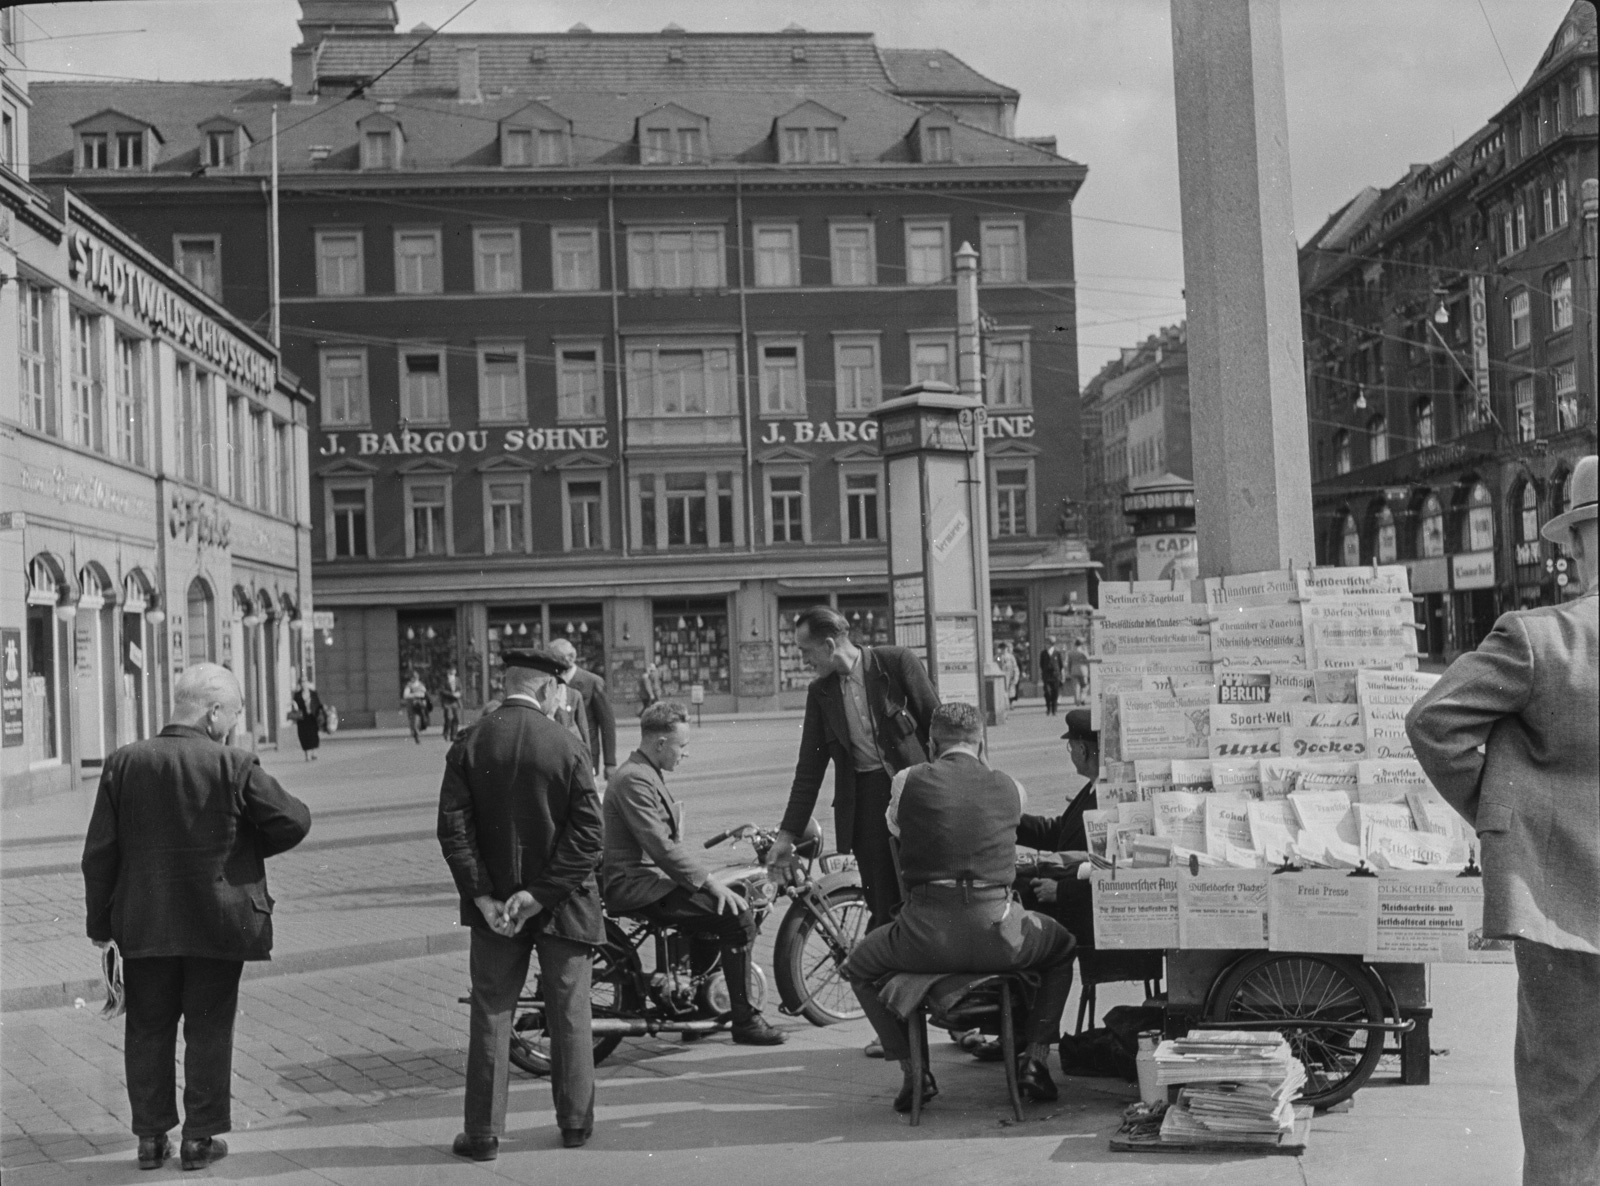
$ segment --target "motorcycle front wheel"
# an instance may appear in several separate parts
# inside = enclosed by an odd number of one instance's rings
[[[785,1011],[804,1016],[811,1024],[822,1027],[859,1018],[864,1015],[852,987],[842,974],[842,966],[850,951],[866,932],[869,913],[864,892],[859,886],[841,886],[825,897],[827,911],[843,943],[842,948],[804,901],[796,901],[784,918],[774,944],[774,972]]]
[[[594,953],[590,989],[591,1012],[594,1017],[633,1017],[642,1013],[644,1003],[638,990],[636,976],[638,956],[609,918],[606,922],[608,945]],[[551,1072],[549,1038],[545,1027],[542,980],[536,976],[531,990],[532,1005],[519,1004],[510,1041],[510,1059],[513,1065],[530,1074],[548,1076]],[[622,1041],[622,1035],[595,1035],[593,1042],[593,1057],[596,1066],[612,1053]]]

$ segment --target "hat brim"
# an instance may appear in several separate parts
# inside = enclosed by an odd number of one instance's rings
[[[1578,523],[1596,518],[1598,508],[1596,503],[1589,503],[1556,516],[1544,524],[1541,529],[1541,536],[1548,541],[1560,544],[1566,542],[1570,529]]]

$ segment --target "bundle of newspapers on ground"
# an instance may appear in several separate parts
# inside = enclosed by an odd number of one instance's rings
[[[1189,1143],[1273,1143],[1294,1130],[1293,1102],[1306,1082],[1303,1064],[1293,1056],[1287,1040],[1277,1032],[1197,1031],[1185,1037],[1161,1042],[1155,1054],[1158,1085],[1180,1087],[1178,1100],[1167,1112],[1160,1132],[1161,1141]]]
[[[1094,710],[1103,746],[1098,808],[1084,815],[1091,850],[1131,866],[1276,867],[1287,862],[1307,869],[1460,870],[1473,839],[1424,775],[1404,732],[1405,713],[1438,677],[1417,671],[1416,617],[1404,566],[1303,569],[1222,577],[1193,582],[1103,582],[1092,628]]]

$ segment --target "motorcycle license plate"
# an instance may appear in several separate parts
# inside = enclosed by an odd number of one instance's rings
[[[834,853],[821,856],[820,863],[822,872],[826,875],[847,871],[857,870],[857,860],[854,854],[844,854]]]

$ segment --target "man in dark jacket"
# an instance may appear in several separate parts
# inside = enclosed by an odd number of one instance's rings
[[[504,652],[505,694],[500,707],[461,733],[448,753],[440,797],[438,837],[461,897],[461,923],[470,927],[470,1015],[463,1132],[454,1140],[453,1153],[481,1161],[494,1160],[505,1121],[512,1014],[536,948],[551,1043],[552,1084],[557,1122],[566,1147],[582,1146],[592,1132],[594,1092],[590,989],[593,949],[604,943],[604,923],[595,871],[602,855],[602,820],[587,750],[570,732],[547,717],[540,706],[548,684],[566,665],[552,650]]]
[[[578,666],[576,649],[570,641],[559,637],[549,647],[568,664],[561,677],[569,691],[580,702],[581,710],[575,713],[592,758],[592,769],[600,778],[608,778],[616,767],[616,729],[614,713],[609,701],[605,682],[599,675]]]
[[[855,853],[869,912],[869,929],[887,924],[900,898],[885,818],[892,777],[901,770],[926,760],[929,724],[939,701],[922,662],[907,648],[858,646],[851,640],[847,620],[828,606],[815,606],[801,614],[795,624],[795,643],[818,676],[809,686],[798,760],[788,804],[768,863],[789,873],[794,870],[793,846],[812,818],[822,782],[831,760],[835,774],[834,819],[839,852]]]
[[[125,1072],[140,1169],[157,1169],[171,1153],[167,1132],[178,1123],[174,1061],[178,1019],[184,1020],[185,1076],[181,1161],[184,1169],[198,1169],[226,1155],[227,1145],[217,1135],[231,1130],[231,1055],[243,961],[271,958],[273,900],[267,890],[264,859],[297,846],[311,828],[309,810],[262,770],[254,754],[224,744],[241,713],[241,692],[230,670],[204,662],[185,669],[175,680],[172,721],[154,738],[124,746],[105,761],[82,857],[88,937],[102,948],[114,939],[122,956],[125,994]]]
[[[1047,637],[1047,645],[1040,655],[1040,677],[1047,715],[1057,714],[1061,686],[1065,673],[1065,655],[1060,650],[1054,637]]]

